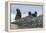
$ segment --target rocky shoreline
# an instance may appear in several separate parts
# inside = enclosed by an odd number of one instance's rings
[[[10,23],[16,25],[17,25],[19,29],[20,28],[43,28],[43,16],[33,17],[27,16],[27,17],[19,19],[13,22]],[[12,26],[12,25],[11,24],[11,26]],[[15,28],[16,28],[16,27],[15,26]]]

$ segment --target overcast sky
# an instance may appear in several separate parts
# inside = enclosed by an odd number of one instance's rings
[[[17,8],[20,9],[21,15],[22,13],[22,18],[26,16],[28,16],[28,12],[31,11],[33,14],[36,10],[38,14],[37,15],[37,16],[42,15],[42,6],[38,6],[28,5],[11,5],[11,21],[14,20],[15,17],[17,12],[16,11]]]

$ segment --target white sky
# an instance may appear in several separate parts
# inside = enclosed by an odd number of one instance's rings
[[[28,12],[31,11],[33,14],[36,10],[38,14],[36,15],[38,16],[42,14],[42,6],[38,6],[26,5],[11,5],[11,21],[14,21],[14,19],[16,15],[17,12],[16,11],[17,8],[19,8],[21,13],[22,13],[22,18],[26,16],[28,16]]]

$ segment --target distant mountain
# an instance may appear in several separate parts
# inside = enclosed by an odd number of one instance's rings
[[[13,22],[11,22],[11,24],[15,24],[19,26],[19,28],[42,28],[43,26],[43,16],[41,15],[37,17],[28,16],[24,18],[19,19]]]

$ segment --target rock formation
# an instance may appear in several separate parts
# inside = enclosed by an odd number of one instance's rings
[[[15,24],[19,26],[19,28],[42,28],[43,26],[43,16],[42,15],[37,17],[32,17],[28,16],[24,18],[19,19],[15,21],[12,23],[10,24]]]

